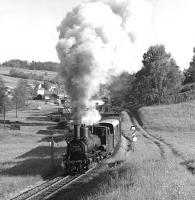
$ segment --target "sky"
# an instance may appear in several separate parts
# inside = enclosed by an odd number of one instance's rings
[[[62,20],[66,15],[67,12],[72,10],[72,8],[79,4],[83,0],[0,0],[0,63],[12,59],[18,59],[30,61],[34,60],[37,61],[50,61],[59,62],[55,47],[58,41],[58,33],[56,29],[60,24]],[[195,0],[145,0],[148,2],[152,3],[153,7],[152,22],[153,27],[151,45],[158,44],[164,44],[168,53],[170,52],[177,63],[182,68],[180,69],[188,68],[193,55],[193,48],[195,45],[195,28],[194,24],[195,14],[194,10],[195,8]]]

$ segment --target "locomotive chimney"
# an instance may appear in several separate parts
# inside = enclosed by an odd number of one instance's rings
[[[80,126],[82,125],[78,124],[75,124],[74,127],[74,138],[76,139],[80,139]]]
[[[89,130],[88,127],[84,125],[82,125],[80,129],[80,137],[83,138],[85,137],[87,140],[89,137],[89,132],[88,134]]]

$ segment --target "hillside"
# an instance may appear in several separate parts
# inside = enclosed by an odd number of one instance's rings
[[[3,79],[5,81],[5,85],[8,87],[13,88],[16,86],[17,82],[20,78],[13,77],[9,76],[9,73],[11,69],[17,69],[15,70],[20,71],[27,74],[27,73],[31,73],[41,76],[39,75],[43,75],[46,80],[51,80],[55,78],[57,74],[57,72],[48,71],[38,70],[34,70],[22,69],[10,67],[0,66],[0,75]],[[33,82],[35,80],[33,79],[28,79],[29,83]]]
[[[153,106],[147,107],[143,107],[139,109],[139,115],[141,120],[143,124],[143,127],[153,135],[166,143],[178,157],[182,158],[187,168],[191,168],[191,170],[195,170],[195,101],[190,101],[190,102],[168,105]]]

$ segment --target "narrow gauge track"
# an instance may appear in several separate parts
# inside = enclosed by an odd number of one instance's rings
[[[35,195],[41,192],[42,191],[43,191],[49,187],[63,180],[63,179],[67,179],[67,177],[57,177],[53,179],[43,183],[37,186],[36,186],[33,188],[26,191],[11,199],[12,200],[17,200],[30,199]]]
[[[53,179],[44,183],[29,190],[21,194],[16,197],[11,199],[12,200],[45,200],[50,198],[57,193],[62,190],[70,184],[72,183],[86,174],[94,169],[96,166],[93,167],[88,170],[88,171],[83,174],[78,174],[73,176],[59,177]]]
[[[85,153],[91,152],[91,159],[96,158],[98,163],[101,161],[101,159],[104,163],[104,159],[102,160],[102,157],[106,158],[117,150],[120,144],[121,130],[121,118],[117,113],[117,116],[113,115],[117,118],[107,118],[100,120],[96,126],[93,126],[93,131],[91,135],[90,132],[89,127],[85,126],[81,124],[74,124],[74,139],[69,142],[67,146],[67,157],[73,159],[67,159],[67,162],[73,163],[76,169],[80,169],[78,162],[76,162],[79,158],[82,162],[90,157],[86,156],[85,157]],[[78,179],[86,175],[91,171],[96,168],[97,164],[91,168],[83,174],[81,176],[80,174],[72,176],[67,176],[67,177],[51,182],[49,180],[47,184],[43,184],[41,187],[37,187],[22,194],[12,200],[39,200],[49,199],[64,189]],[[65,163],[67,170],[69,171],[71,166]],[[89,165],[86,163],[82,163],[82,167],[86,167]],[[106,152],[105,154],[101,153],[105,150]],[[77,159],[75,155],[79,155]]]

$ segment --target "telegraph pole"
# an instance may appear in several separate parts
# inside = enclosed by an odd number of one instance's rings
[[[6,93],[6,87],[4,87],[3,90],[4,91],[3,98],[3,111],[4,125],[4,129],[5,127],[5,123],[6,111],[6,107],[5,102],[6,98],[5,100],[7,94]]]
[[[16,97],[16,118],[18,118],[18,112],[17,114],[18,105],[17,94]]]
[[[51,136],[50,148],[51,158],[51,167],[53,170],[54,162],[54,143],[53,136]]]
[[[4,129],[5,127],[5,112],[6,114],[5,102],[4,103],[3,109],[4,119]]]

